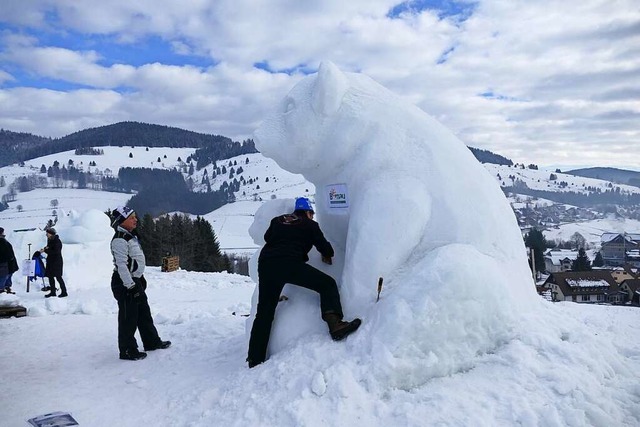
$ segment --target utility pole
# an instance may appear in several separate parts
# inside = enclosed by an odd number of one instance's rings
[[[30,290],[30,282],[28,274],[26,277],[27,284],[26,289],[27,292],[31,291]],[[28,243],[28,258],[26,259],[31,259],[31,243]]]
[[[535,260],[535,253],[534,248],[530,248],[530,256],[531,260],[532,272],[534,284],[535,286],[537,283],[537,278]]]

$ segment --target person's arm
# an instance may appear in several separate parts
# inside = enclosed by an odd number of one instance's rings
[[[15,254],[11,245],[9,243],[10,253],[10,259],[8,264],[9,268],[9,273],[11,274],[17,271],[18,271],[19,267],[17,263],[17,258],[16,260]]]
[[[128,257],[128,244],[126,240],[121,238],[114,238],[111,243],[111,251],[113,256],[116,269],[125,287],[129,289],[133,288],[135,284],[127,265]]]
[[[60,255],[61,253],[62,245],[60,241],[58,240],[52,240],[44,249],[48,256],[55,255]]]
[[[266,243],[269,243],[273,235],[273,224],[275,220],[275,218],[274,217],[271,221],[269,226],[267,230],[264,235],[264,239]]]
[[[316,248],[322,255],[322,260],[326,263],[331,264],[331,259],[334,255],[334,251],[331,244],[327,241],[319,226],[316,222],[312,221],[313,225],[312,227],[313,237],[313,244]]]

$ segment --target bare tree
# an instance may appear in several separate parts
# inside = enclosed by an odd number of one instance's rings
[[[576,232],[571,236],[570,241],[575,249],[579,249],[581,248],[588,249],[588,246],[585,238],[578,232]]]

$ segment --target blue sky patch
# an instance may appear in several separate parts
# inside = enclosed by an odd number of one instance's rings
[[[390,10],[387,15],[390,18],[397,18],[404,13],[417,14],[423,11],[428,10],[436,11],[440,19],[449,18],[460,22],[464,21],[470,17],[477,7],[477,3],[472,1],[450,0],[407,0],[397,5]]]
[[[257,62],[253,64],[254,67],[268,72],[272,74],[283,73],[288,75],[292,75],[296,73],[300,73],[306,75],[311,74],[317,72],[317,68],[312,68],[305,64],[299,64],[293,67],[287,68],[277,69],[272,67],[267,60],[262,60],[264,61]]]
[[[446,50],[442,53],[437,61],[438,66],[439,65],[445,63],[448,59],[450,55],[450,54],[454,52],[456,48],[457,47],[453,46],[452,47]]]
[[[482,93],[480,93],[476,96],[484,97],[483,98],[496,100],[514,102],[528,102],[524,99],[518,98],[504,95],[495,93],[491,90],[489,90]]]
[[[83,34],[71,31],[57,32],[35,30],[23,28],[19,30],[11,26],[0,24],[0,30],[9,33],[21,34],[36,39],[35,47],[54,47],[77,52],[95,51],[99,58],[97,64],[104,67],[109,67],[115,64],[125,64],[137,67],[153,63],[161,63],[165,65],[185,66],[189,65],[200,68],[205,68],[217,65],[219,61],[212,58],[196,55],[183,55],[175,52],[169,42],[157,36],[146,37],[135,43],[119,43],[115,36],[109,35]],[[16,80],[4,82],[1,86],[7,88],[23,86],[65,91],[91,87],[71,82],[48,78],[40,77],[24,70],[17,65],[4,60],[0,69],[12,75]],[[131,89],[122,88],[114,90],[120,92],[127,92]],[[0,52],[7,48],[0,45]]]

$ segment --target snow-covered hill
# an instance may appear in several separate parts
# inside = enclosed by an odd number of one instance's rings
[[[621,192],[633,194],[640,194],[640,187],[618,184],[608,181],[571,175],[551,170],[522,168],[515,166],[500,165],[485,163],[485,167],[499,183],[503,187],[515,186],[517,182],[524,184],[530,189],[557,192],[574,192],[586,194],[590,187],[594,192],[596,188],[602,191],[611,190],[612,188],[619,187]],[[555,176],[552,180],[552,175]]]
[[[243,170],[241,175],[234,174],[234,178],[244,177],[244,182],[236,195],[236,203],[229,204],[203,216],[211,223],[223,249],[228,252],[251,253],[256,247],[246,231],[253,220],[253,215],[262,203],[273,198],[289,198],[303,196],[315,197],[315,187],[301,176],[284,171],[272,160],[257,153],[235,157],[218,162],[218,167],[223,165],[228,169],[230,162]],[[206,191],[206,186],[202,182],[205,173],[211,178],[213,174],[213,164],[188,174],[189,165],[183,162],[196,150],[187,148],[104,147],[104,156],[77,155],[70,151],[45,156],[27,161],[24,167],[13,165],[0,168],[0,176],[4,176],[7,186],[17,178],[34,174],[45,176],[39,172],[43,164],[47,168],[56,161],[67,166],[70,159],[75,166],[97,173],[110,173],[116,177],[120,167],[176,168],[193,179],[195,191]],[[89,200],[91,206],[104,210],[123,204],[130,198],[128,194],[66,188],[51,188],[19,193],[6,211],[0,212],[0,225],[8,229],[43,227],[52,216],[51,200],[58,200],[58,205],[55,209],[61,213],[84,207]],[[603,191],[617,187],[632,193],[640,193],[640,188],[615,184],[597,179],[578,177],[549,170],[523,169],[519,167],[490,164],[483,165],[501,186],[510,186],[514,183],[510,176],[526,184],[529,188],[550,191],[565,191],[586,192],[588,187],[597,188]],[[631,233],[640,232],[640,222],[623,218],[607,217],[592,220],[578,219],[547,227],[544,232],[548,240],[568,240],[573,233],[578,232],[586,238],[591,247],[598,247],[601,233],[623,231]],[[521,209],[527,205],[536,207],[561,205],[553,201],[516,195],[511,197],[510,201],[514,209]],[[217,189],[224,181],[231,182],[228,172],[210,180],[211,189]],[[91,161],[97,162],[95,167],[88,166]],[[551,174],[556,175],[557,179],[551,180]],[[18,206],[22,206],[22,212],[18,212]],[[256,180],[251,184],[247,183],[251,179]],[[0,188],[2,195],[7,190]],[[564,181],[567,185],[560,185]]]

